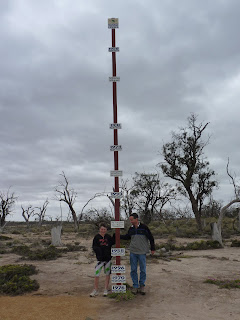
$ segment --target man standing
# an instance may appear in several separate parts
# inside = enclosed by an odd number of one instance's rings
[[[143,295],[145,295],[146,267],[146,255],[149,251],[149,241],[150,245],[151,254],[155,254],[155,248],[154,239],[148,227],[138,221],[138,214],[134,213],[130,215],[129,219],[132,225],[129,229],[127,235],[121,235],[120,238],[126,240],[131,239],[130,246],[130,254],[131,276],[133,283],[133,288],[132,292],[136,295],[138,291]],[[137,274],[138,263],[140,267],[140,278],[138,282],[138,272]]]

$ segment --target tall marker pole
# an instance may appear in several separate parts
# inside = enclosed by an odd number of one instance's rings
[[[112,256],[116,256],[116,265],[112,267],[112,272],[118,274],[113,276],[112,277],[112,282],[118,284],[112,286],[112,291],[117,292],[126,292],[126,286],[120,284],[123,282],[127,282],[125,276],[121,276],[120,273],[125,272],[125,266],[121,266],[121,256],[125,255],[125,249],[120,248],[120,228],[124,228],[124,222],[120,220],[120,198],[122,197],[122,193],[119,190],[119,176],[122,176],[122,171],[119,170],[118,152],[122,150],[122,146],[118,144],[118,129],[121,129],[121,125],[118,121],[117,112],[117,81],[120,81],[120,77],[117,77],[116,66],[116,52],[119,52],[119,47],[116,47],[115,29],[118,28],[118,18],[109,18],[108,21],[108,28],[112,29],[112,46],[107,50],[112,53],[112,77],[109,77],[109,81],[113,83],[113,122],[110,126],[110,129],[113,129],[114,145],[110,145],[110,150],[114,152],[114,170],[110,172],[110,175],[114,177],[114,192],[111,193],[111,197],[115,199],[115,221],[112,220],[111,227],[116,229],[115,230],[116,248],[112,249]]]

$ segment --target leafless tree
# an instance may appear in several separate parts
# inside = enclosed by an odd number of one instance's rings
[[[47,207],[49,203],[48,199],[47,198],[41,207],[36,207],[34,208],[38,210],[38,212],[36,212],[35,211],[34,216],[36,215],[38,218],[38,222],[40,226],[41,226],[46,216],[46,213]]]
[[[79,228],[79,221],[78,221],[76,212],[74,208],[74,204],[77,197],[77,194],[74,189],[70,188],[68,179],[67,178],[64,172],[61,172],[63,173],[59,175],[63,177],[63,181],[60,181],[58,186],[56,187],[55,188],[55,195],[57,200],[63,202],[67,204],[71,213],[74,224],[74,225],[76,232]]]
[[[97,193],[92,196],[86,203],[82,208],[81,212],[78,218],[79,222],[80,221],[83,219],[84,215],[84,211],[89,204],[90,202],[99,197],[107,197],[110,201],[112,206],[114,207],[114,205],[115,205],[113,200],[110,195],[105,192],[99,192],[101,193]],[[89,215],[89,210],[88,213]]]
[[[10,214],[11,214],[13,207],[17,199],[17,198],[13,192],[11,193],[10,194],[10,189],[8,189],[7,193],[0,192],[0,227],[3,229],[6,223],[6,217]]]
[[[32,205],[30,205],[26,208],[24,208],[21,204],[22,211],[22,215],[27,224],[27,228],[29,228],[29,221],[32,216],[34,216],[34,207],[33,209]]]
[[[240,203],[240,187],[237,183],[236,181],[236,177],[235,177],[230,173],[229,168],[229,158],[228,161],[226,169],[228,175],[234,188],[234,199],[221,208],[217,223],[214,223],[212,226],[212,237],[213,239],[219,241],[223,246],[222,239],[222,221],[228,208],[232,206],[232,205],[236,203]]]

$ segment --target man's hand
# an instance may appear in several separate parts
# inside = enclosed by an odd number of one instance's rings
[[[151,251],[151,254],[154,255],[155,251]]]

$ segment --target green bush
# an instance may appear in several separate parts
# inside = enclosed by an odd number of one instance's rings
[[[24,293],[27,292],[35,291],[39,289],[39,285],[37,281],[35,280],[30,280],[29,276],[37,273],[36,267],[32,265],[7,265],[0,267],[0,293],[2,294],[13,295],[19,295]]]
[[[50,246],[44,249],[38,249],[34,251],[32,250],[30,250],[30,248],[24,245],[21,246],[17,246],[12,249],[12,252],[20,255],[24,258],[22,259],[33,260],[54,260],[63,255],[61,254],[63,251],[64,250],[59,250],[55,247],[54,246]]]
[[[206,241],[200,240],[202,241],[196,241],[188,244],[184,246],[179,246],[175,245],[172,241],[169,241],[158,246],[157,245],[157,249],[162,248],[164,247],[167,251],[180,250],[203,250],[214,249],[218,249],[222,248],[222,247],[219,242],[215,241],[209,241],[211,240]]]
[[[7,240],[12,240],[12,238],[7,236],[1,235],[0,236],[0,240],[4,240],[2,241]]]
[[[231,247],[240,247],[240,241],[239,241],[235,239],[236,240],[232,240]]]
[[[232,280],[222,280],[212,279],[208,279],[203,282],[206,283],[214,284],[219,286],[219,288],[224,288],[229,289],[236,288],[240,289],[240,279]]]

